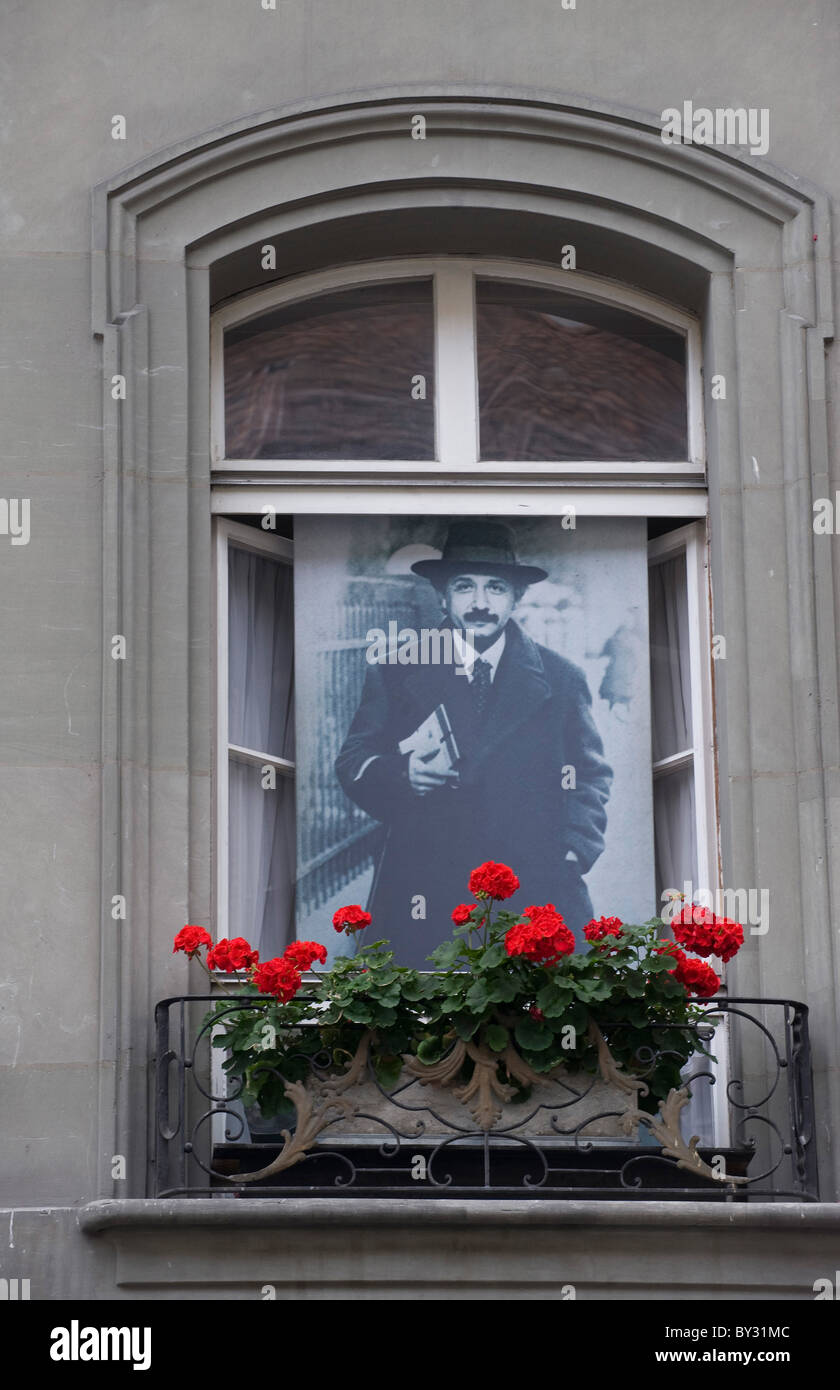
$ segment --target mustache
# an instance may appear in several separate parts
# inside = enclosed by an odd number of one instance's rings
[[[464,615],[463,621],[466,625],[472,622],[491,622],[498,621],[498,615],[492,613],[488,610],[474,609]]]

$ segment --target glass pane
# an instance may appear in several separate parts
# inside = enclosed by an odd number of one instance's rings
[[[654,779],[654,817],[657,900],[661,905],[663,893],[669,891],[683,892],[685,883],[698,884],[696,829],[694,798],[694,768],[690,765]]]
[[[265,960],[280,953],[294,936],[295,822],[295,784],[293,779],[277,774],[275,788],[263,787],[264,775],[260,767],[230,758],[229,766],[229,937],[244,936]]]
[[[544,288],[481,280],[477,284],[477,317],[481,455],[483,460],[535,461],[614,460],[679,461],[687,458],[685,340],[680,334],[625,311]]]
[[[654,813],[657,901],[662,906],[665,892],[692,892],[685,885],[698,886],[696,829],[693,766],[687,766],[654,779]],[[716,1143],[713,1103],[710,1078],[700,1075],[709,1070],[709,1063],[700,1056],[694,1056],[682,1070],[683,1081],[690,1082],[690,1102],[680,1117],[680,1128],[685,1139],[697,1134],[703,1144]],[[722,1054],[722,1043],[710,1047],[720,1061]],[[719,961],[711,960],[712,967],[719,971]]]
[[[229,743],[288,759],[295,758],[293,586],[291,565],[231,546],[229,552]]]
[[[684,751],[693,745],[691,718],[691,678],[686,563],[684,553],[670,560],[652,565],[649,572],[652,708],[652,745],[654,762]]]
[[[284,306],[226,331],[224,341],[226,457],[231,458],[374,459],[432,459],[434,455],[434,406],[433,397],[434,317],[431,279],[363,287],[324,295]]]

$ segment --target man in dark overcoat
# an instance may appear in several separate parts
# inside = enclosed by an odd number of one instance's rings
[[[612,777],[591,712],[591,697],[584,673],[568,660],[528,638],[510,615],[527,587],[547,577],[545,570],[516,561],[511,527],[491,520],[453,522],[440,560],[417,561],[411,569],[434,584],[463,660],[446,664],[369,664],[360,704],[335,765],[344,793],[385,827],[386,839],[367,906],[374,918],[367,937],[391,939],[398,963],[426,969],[428,953],[451,934],[453,907],[469,900],[469,871],[487,859],[508,864],[521,879],[521,887],[505,908],[553,902],[582,945],[581,927],[594,915],[584,877],[603,851],[607,803]],[[398,750],[441,703],[445,707],[459,755],[454,770],[440,770],[440,760]]]

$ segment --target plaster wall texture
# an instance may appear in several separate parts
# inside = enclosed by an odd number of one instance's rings
[[[111,1152],[96,1127],[97,1097],[108,1084],[120,1021],[101,1012],[105,956],[114,951],[137,988],[135,1008],[154,1003],[132,920],[113,923],[113,941],[100,948],[102,863],[112,826],[102,820],[103,755],[112,714],[103,693],[103,647],[112,579],[103,550],[103,450],[113,423],[103,408],[103,344],[91,334],[91,189],[141,160],[231,122],[304,101],[327,105],[380,90],[492,87],[520,100],[540,95],[583,110],[604,108],[655,123],[666,105],[753,106],[770,111],[771,148],[765,161],[741,153],[742,164],[785,170],[840,200],[840,13],[832,0],[708,0],[701,8],[690,0],[580,0],[572,12],[552,0],[428,0],[278,0],[277,11],[263,11],[258,0],[70,1],[59,6],[37,0],[4,6],[0,194],[0,394],[2,495],[31,498],[31,540],[19,547],[0,536],[0,873],[4,921],[0,1033],[7,1099],[0,1155],[0,1199],[13,1205],[78,1204],[101,1194]],[[150,884],[145,908],[160,969],[152,993],[187,989],[185,964],[164,960],[172,934],[207,893],[209,827],[209,681],[187,701],[178,683],[186,643],[195,662],[205,661],[209,587],[199,582],[189,614],[177,544],[205,545],[208,529],[206,485],[184,474],[191,448],[178,377],[185,354],[181,228],[158,208],[139,265],[139,299],[163,304],[147,325],[155,404],[149,423],[147,474],[129,470],[122,482],[149,515],[149,564],[126,594],[132,622],[154,628],[148,703],[132,732],[129,776],[148,791],[156,819],[155,860],[143,824],[131,826],[132,873]],[[808,677],[796,668],[797,629],[785,606],[789,572],[797,557],[779,514],[778,491],[802,474],[795,455],[780,449],[766,409],[781,387],[742,353],[736,365],[750,447],[742,456],[742,486],[719,497],[727,554],[733,556],[745,521],[744,609],[730,615],[767,654],[766,672],[750,693],[750,729],[740,728],[734,703],[722,738],[733,754],[727,816],[752,826],[758,883],[772,882],[776,917],[791,935],[746,960],[741,987],[823,995],[823,1019],[837,1006],[830,969],[798,935],[802,887],[826,813],[821,783],[808,790],[792,764],[794,709],[815,698]],[[735,277],[735,312],[750,317],[752,338],[777,331],[781,306],[775,237],[756,229],[754,262]],[[837,356],[830,348],[827,364],[828,494],[839,486]],[[690,226],[709,218],[709,238],[727,239],[714,197],[688,188],[672,219]],[[126,1034],[120,1060],[142,1097],[148,1061]],[[616,174],[616,202],[642,187],[650,171],[628,160]],[[515,143],[487,146],[486,173],[502,175],[517,162]],[[818,1116],[824,1155],[835,1153],[831,1113]],[[812,828],[799,816],[801,842],[788,832],[803,796],[812,807]],[[829,766],[827,787],[839,814],[840,774]],[[586,148],[568,153],[569,169],[586,173]],[[407,153],[425,167],[435,151],[419,142]],[[343,175],[341,146],[326,154],[337,182]],[[115,114],[126,117],[127,139],[110,138]],[[195,896],[172,897],[175,880],[194,885]],[[146,1143],[140,1135],[131,1161],[142,1170]],[[240,194],[232,183],[225,195],[231,220]],[[101,1289],[101,1255],[85,1277]],[[197,375],[207,370],[198,342],[191,355]],[[817,621],[831,632],[835,619],[824,607]]]

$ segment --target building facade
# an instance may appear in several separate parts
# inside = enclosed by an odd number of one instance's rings
[[[520,6],[222,0],[115,7],[88,0],[74,7],[19,6],[4,17],[9,171],[4,192],[4,425],[2,856],[5,908],[3,1199],[9,1230],[0,1276],[30,1281],[31,1298],[255,1298],[268,1285],[281,1297],[559,1296],[571,1284],[579,1297],[814,1297],[814,1283],[838,1268],[840,1104],[837,623],[838,365],[833,343],[837,262],[831,222],[840,187],[836,69],[840,22],[831,2],[625,6],[618,0],[528,0]],[[568,518],[646,520],[653,565],[685,554],[694,709],[685,749],[668,749],[692,783],[693,869],[707,887],[740,895],[747,943],[726,975],[731,996],[801,1001],[809,1011],[813,1093],[790,1121],[819,1170],[819,1201],[768,1195],[751,1202],[371,1198],[156,1196],[154,1004],[203,989],[171,938],[183,923],[206,923],[214,936],[241,934],[232,904],[237,768],[269,765],[291,777],[292,745],[231,737],[228,548],[290,561],[295,518]],[[671,457],[663,440],[584,452],[526,441],[483,452],[482,339],[506,312],[564,315],[580,300],[579,325],[634,343],[629,318],[681,336],[684,448]],[[433,405],[412,444],[375,414],[371,444],[341,450],[350,425],[323,400],[293,414],[307,378],[283,381],[291,443],[262,429],[271,362],[234,358],[249,322],[296,323],[305,357],[308,302],[349,313],[341,400],[356,398],[376,359],[349,353],[372,289],[385,316],[389,286],[434,285],[429,335],[412,376],[430,377]],[[603,354],[572,383],[575,402],[600,391],[598,419],[608,415],[608,368],[620,403],[627,375],[661,427],[666,369],[642,371],[638,354],[604,369]],[[362,860],[312,895],[322,905],[351,882]],[[526,383],[539,370],[518,342]],[[398,291],[390,324],[407,321]],[[310,707],[297,705],[298,746]],[[380,333],[384,359],[400,347]],[[769,1074],[763,1052],[749,1073]]]

